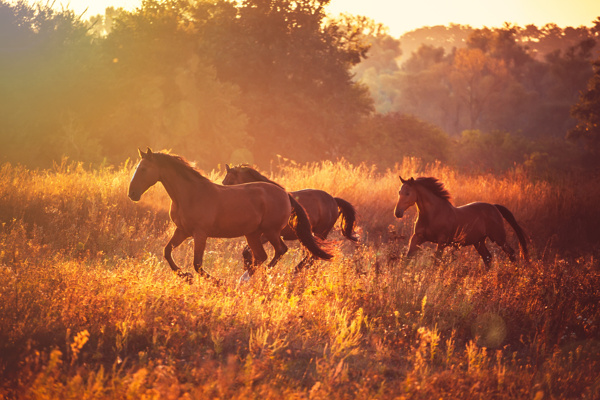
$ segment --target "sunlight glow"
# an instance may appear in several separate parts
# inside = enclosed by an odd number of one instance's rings
[[[501,27],[506,22],[523,26],[534,24],[541,27],[549,23],[554,23],[561,27],[571,26],[576,27],[583,25],[591,26],[596,17],[600,16],[600,2],[596,0],[574,0],[570,2],[559,0],[513,0],[485,2],[474,0],[457,0],[452,2],[441,0],[408,1],[404,0],[371,0],[367,2],[363,0],[332,0],[327,10],[332,14],[347,13],[366,16],[389,27],[390,34],[397,37],[406,32],[426,26],[457,24],[469,25],[475,28],[488,27]]]
[[[78,15],[82,15],[84,19],[86,19],[99,14],[104,15],[105,13],[105,9],[109,7],[119,8],[123,8],[129,11],[132,11],[141,6],[143,0],[66,0],[62,1],[57,1],[53,7],[57,9],[71,9]]]
[[[506,22],[523,26],[534,24],[541,27],[549,23],[554,23],[561,27],[591,26],[596,18],[600,16],[600,0],[574,0],[567,2],[560,0],[512,0],[485,2],[477,0],[458,0],[450,2],[446,0],[425,0],[421,1],[393,0],[332,0],[326,9],[333,17],[343,13],[366,16],[388,27],[390,35],[398,37],[409,31],[428,26],[458,24],[471,26],[475,28],[488,27],[502,27]],[[142,5],[142,0],[67,0],[55,2],[55,9],[67,8],[84,17],[89,18],[98,14],[103,14],[107,7],[123,8],[127,10],[134,10]]]

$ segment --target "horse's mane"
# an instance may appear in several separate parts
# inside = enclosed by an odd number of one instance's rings
[[[283,186],[269,179],[247,164],[242,164],[232,167],[232,169],[241,170],[242,170],[249,174],[254,180],[259,181],[267,182],[275,185],[283,189]]]
[[[433,193],[433,194],[442,199],[450,202],[451,198],[450,194],[444,186],[442,182],[440,182],[437,178],[431,177],[419,177],[414,180],[414,182],[427,189]]]
[[[179,174],[189,179],[192,177],[202,179],[210,182],[210,180],[204,176],[184,158],[180,156],[163,153],[160,152],[156,153],[152,153],[152,159],[156,161],[159,165],[164,166],[168,166],[172,168]]]

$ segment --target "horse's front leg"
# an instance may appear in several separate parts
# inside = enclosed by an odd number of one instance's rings
[[[189,235],[185,231],[180,228],[176,228],[175,232],[168,243],[165,247],[163,253],[164,257],[173,271],[179,276],[187,279],[189,274],[184,273],[180,269],[175,263],[172,257],[172,251],[182,243]]]
[[[193,235],[194,241],[194,270],[202,276],[216,283],[216,284],[220,284],[220,282],[217,278],[213,277],[209,274],[202,268],[203,258],[204,251],[205,251],[207,236],[204,232],[198,232]]]
[[[407,258],[412,258],[418,250],[418,246],[425,242],[424,238],[421,234],[415,233],[411,238],[409,243],[409,247],[407,252],[406,255]]]

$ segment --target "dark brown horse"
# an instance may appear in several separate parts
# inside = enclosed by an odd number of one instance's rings
[[[446,246],[464,246],[473,245],[481,256],[486,267],[490,267],[492,256],[485,244],[486,237],[497,244],[508,256],[511,261],[516,261],[515,251],[507,244],[503,218],[510,224],[517,234],[524,258],[528,262],[528,255],[525,234],[510,211],[503,206],[480,202],[476,202],[455,208],[450,202],[450,194],[438,180],[430,177],[412,178],[405,180],[400,177],[402,185],[399,191],[399,197],[394,213],[397,218],[402,218],[404,211],[413,205],[417,205],[418,215],[414,231],[410,241],[407,257],[413,256],[419,245],[425,242],[437,243],[436,258],[440,258]]]
[[[357,242],[358,238],[354,233],[354,226],[356,219],[356,212],[353,206],[345,200],[331,195],[324,191],[315,189],[305,189],[289,193],[303,206],[308,215],[312,228],[313,234],[324,241],[333,228],[338,218],[341,216],[341,229],[342,235],[353,242]],[[240,165],[233,167],[226,165],[227,174],[223,180],[223,185],[235,185],[252,182],[267,182],[277,186],[282,187],[278,183],[274,182],[247,165]],[[297,236],[290,226],[286,226],[281,233],[284,240],[298,240]],[[310,261],[305,258],[296,268],[298,271]],[[248,258],[247,253],[244,258]]]
[[[189,237],[194,238],[194,267],[197,272],[206,277],[211,278],[202,268],[202,261],[207,237],[230,238],[245,236],[253,256],[252,264],[249,269],[249,275],[253,274],[257,266],[268,258],[261,241],[263,235],[273,246],[276,252],[268,265],[272,268],[288,249],[280,237],[280,232],[289,222],[300,241],[314,256],[323,259],[331,259],[331,255],[320,247],[312,235],[308,218],[305,212],[298,202],[284,190],[271,184],[261,183],[227,187],[213,183],[202,175],[181,157],[162,153],[153,153],[149,148],[146,153],[140,151],[141,160],[130,183],[128,196],[134,201],[138,201],[146,190],[158,182],[162,183],[171,199],[170,217],[176,226],[176,230],[164,250],[164,256],[172,269],[179,275],[189,279],[191,275],[182,272],[174,262],[171,254],[173,250]]]

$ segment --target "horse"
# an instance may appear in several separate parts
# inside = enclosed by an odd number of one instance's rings
[[[353,242],[358,242],[358,238],[354,232],[354,227],[356,220],[356,211],[352,204],[345,200],[338,197],[334,197],[322,190],[312,189],[305,189],[290,193],[302,206],[306,211],[312,227],[313,234],[321,240],[325,240],[333,228],[337,220],[341,215],[341,232],[344,237]],[[222,182],[223,185],[235,185],[252,182],[267,182],[284,189],[281,185],[269,179],[248,165],[240,165],[232,167],[226,164],[226,175]],[[284,240],[297,240],[295,233],[289,226],[285,226],[281,233]],[[306,258],[296,267],[296,272],[312,261]],[[248,255],[246,250],[243,258],[247,259]]]
[[[192,275],[181,271],[172,259],[172,251],[186,239],[192,237],[194,241],[194,269],[202,276],[216,282],[202,267],[203,256],[207,238],[231,238],[244,236],[252,253],[252,263],[247,271],[250,277],[255,271],[268,257],[262,245],[261,237],[264,236],[274,247],[275,253],[268,265],[272,268],[286,252],[287,247],[280,236],[280,232],[286,225],[290,225],[304,247],[314,256],[321,259],[329,260],[333,256],[325,249],[321,248],[312,234],[309,220],[302,206],[284,190],[278,187],[264,182],[234,186],[224,186],[213,183],[192,166],[183,157],[159,152],[153,153],[149,147],[145,153],[139,149],[140,161],[130,182],[128,193],[130,199],[137,202],[146,191],[157,182],[161,182],[171,199],[170,217],[176,227],[175,231],[164,249],[164,256],[170,267],[177,275],[190,280]]]
[[[511,262],[516,262],[517,258],[512,247],[507,244],[503,218],[511,225],[517,235],[525,261],[529,262],[526,237],[524,232],[512,213],[505,206],[481,202],[476,202],[457,207],[453,206],[450,201],[451,196],[440,181],[432,177],[411,178],[406,181],[400,176],[401,184],[398,200],[394,212],[395,217],[400,219],[408,208],[416,204],[418,212],[418,216],[406,256],[410,258],[415,254],[419,245],[425,242],[431,242],[437,244],[435,255],[436,259],[440,259],[444,250],[448,245],[457,247],[473,245],[481,256],[486,267],[490,269],[492,256],[485,244],[486,237],[496,244],[508,255]]]

